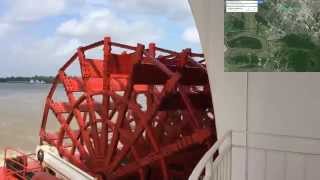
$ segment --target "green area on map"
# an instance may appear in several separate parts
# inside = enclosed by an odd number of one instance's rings
[[[233,13],[225,12],[224,30],[225,58],[225,71],[238,71],[253,72],[257,71],[272,72],[320,72],[320,1],[316,0],[266,0],[258,6],[258,13]]]

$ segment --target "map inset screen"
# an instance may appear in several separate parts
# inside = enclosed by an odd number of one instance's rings
[[[234,1],[226,1],[225,18],[224,26],[225,36],[224,45],[225,43],[225,71],[249,71],[253,72],[257,71],[272,72],[320,72],[320,0],[269,0],[247,1]]]

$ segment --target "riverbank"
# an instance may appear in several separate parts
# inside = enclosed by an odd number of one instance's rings
[[[30,77],[18,76],[4,77],[0,77],[0,83],[41,83],[51,83],[53,81],[54,77],[52,76],[36,76],[38,75]]]

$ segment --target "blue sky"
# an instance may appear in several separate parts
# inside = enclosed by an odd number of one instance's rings
[[[79,46],[100,40],[106,35],[111,36],[112,40],[130,44],[154,42],[160,46],[166,48],[178,50],[189,47],[197,52],[201,51],[198,35],[187,0],[0,0],[0,76],[13,76],[55,75],[58,69],[74,51]]]

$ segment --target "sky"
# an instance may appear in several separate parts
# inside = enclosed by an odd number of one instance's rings
[[[187,0],[0,0],[0,77],[15,76],[55,75],[57,71],[67,60],[79,46],[84,45],[101,40],[106,36],[110,36],[113,41],[134,45],[138,43],[148,44],[150,42],[154,42],[160,47],[176,50],[181,50],[184,48],[191,48],[196,52],[201,52],[201,48],[199,38]]]

